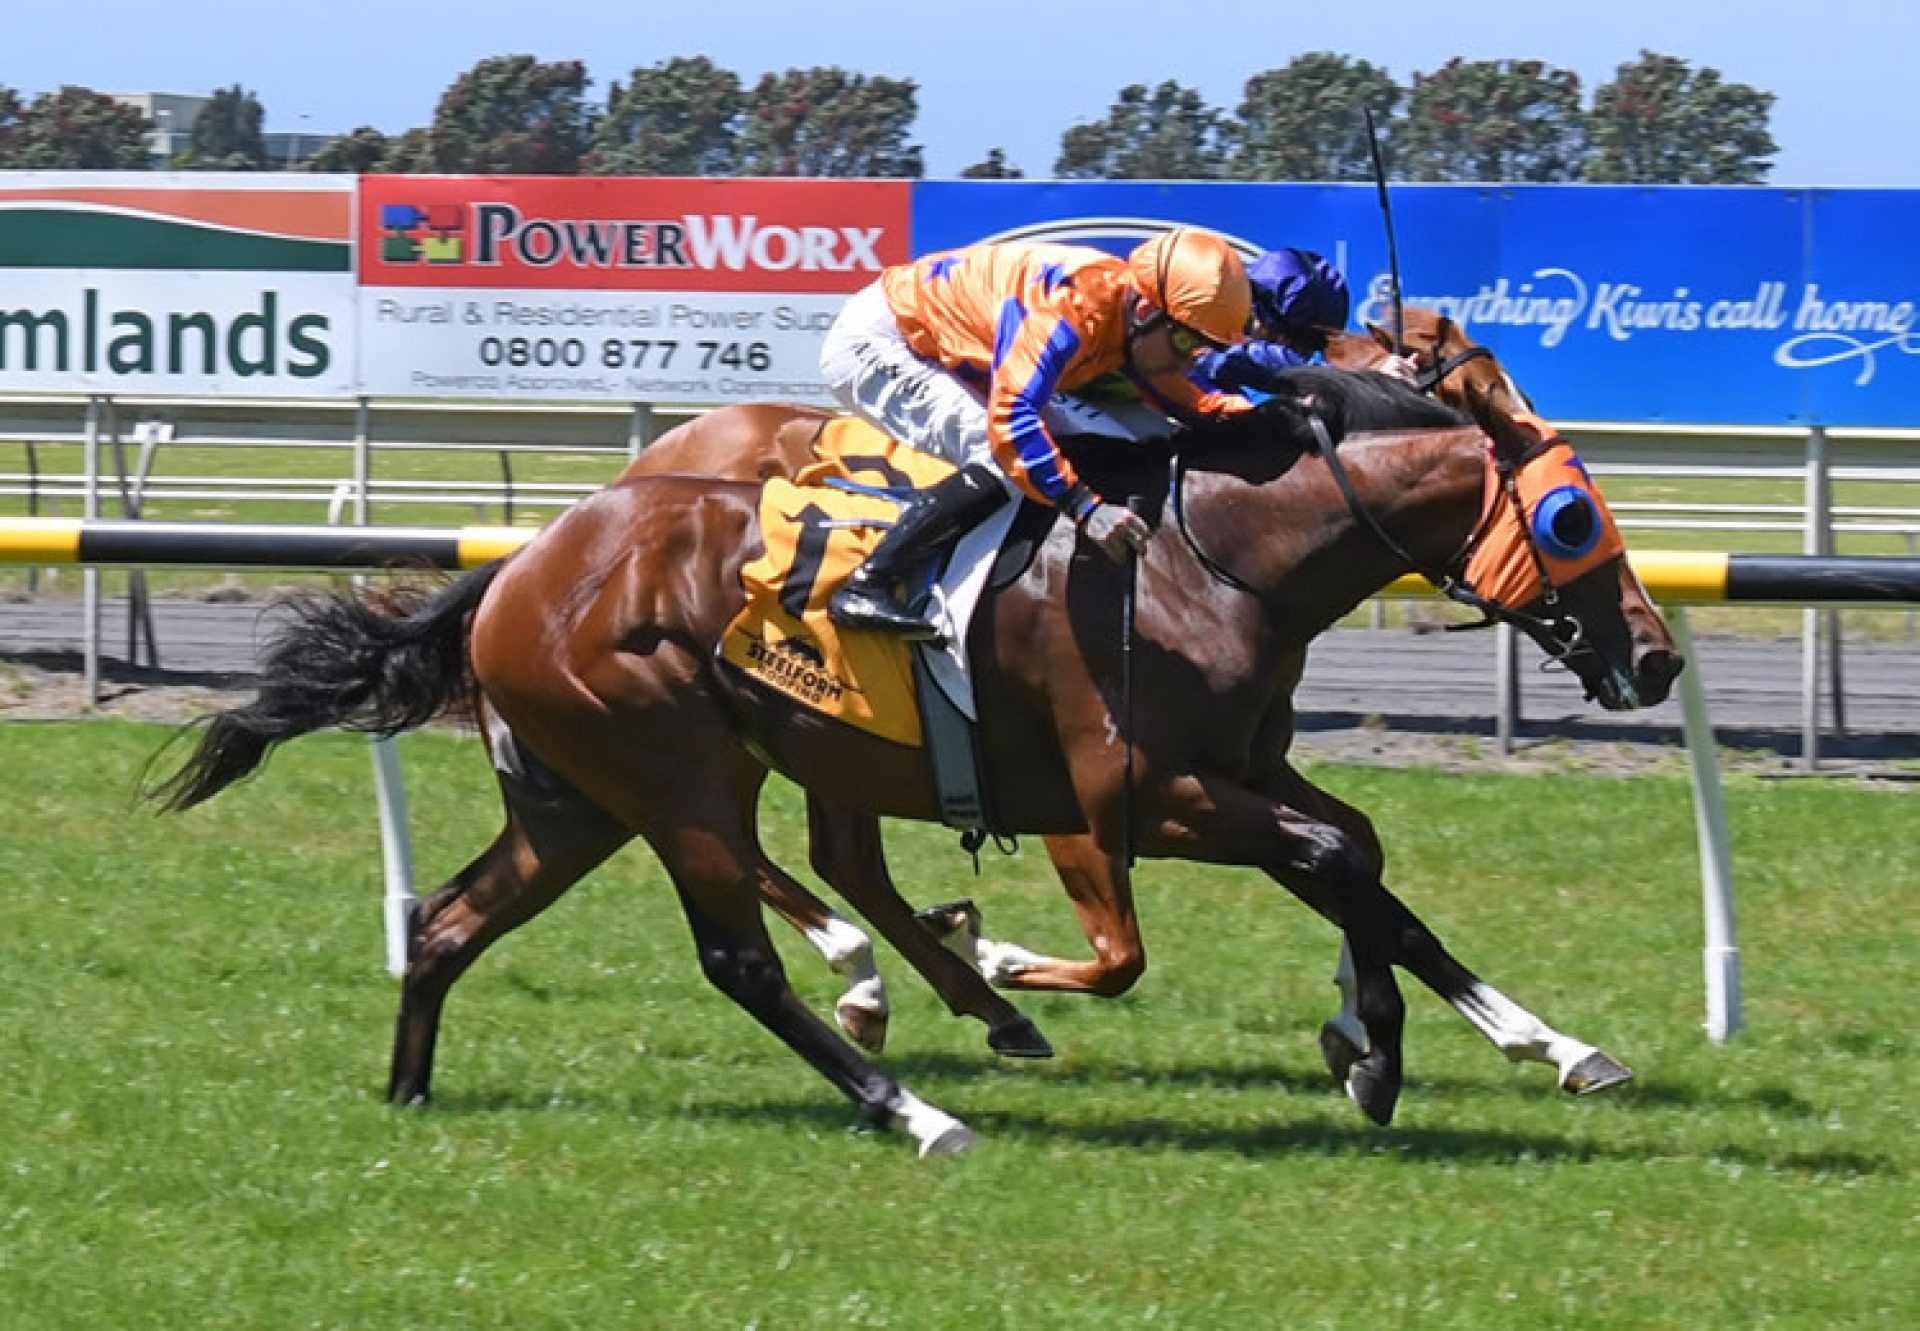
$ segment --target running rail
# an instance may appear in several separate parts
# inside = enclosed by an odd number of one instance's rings
[[[470,569],[510,554],[538,534],[535,528],[486,526],[458,528],[276,524],[223,524],[73,519],[0,519],[0,565],[173,566],[345,570]],[[1899,604],[1920,602],[1920,558],[1820,556],[1661,551],[1630,552],[1630,563],[1652,596],[1665,603]],[[1382,594],[1411,597],[1432,590],[1423,579],[1410,575],[1391,584]]]

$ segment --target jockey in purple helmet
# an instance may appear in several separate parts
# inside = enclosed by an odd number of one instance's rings
[[[1248,266],[1254,321],[1253,339],[1199,357],[1194,377],[1211,389],[1232,392],[1248,389],[1265,392],[1278,372],[1309,363],[1325,349],[1328,334],[1346,328],[1350,301],[1346,280],[1323,256],[1308,250],[1281,247],[1262,254]]]

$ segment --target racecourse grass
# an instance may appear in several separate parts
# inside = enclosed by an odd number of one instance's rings
[[[432,1109],[398,1112],[382,1102],[394,991],[381,966],[378,856],[365,745],[339,736],[298,742],[256,780],[188,816],[161,820],[129,803],[131,782],[163,730],[100,722],[0,726],[0,1327],[761,1327],[1912,1327],[1920,1317],[1914,1028],[1920,792],[1821,780],[1729,783],[1750,1031],[1724,1048],[1701,1035],[1700,902],[1685,783],[1321,768],[1318,778],[1377,817],[1398,889],[1472,965],[1542,1015],[1634,1064],[1637,1082],[1593,1101],[1564,1097],[1541,1066],[1509,1067],[1427,992],[1409,986],[1409,1080],[1394,1127],[1373,1129],[1328,1085],[1313,1038],[1331,998],[1332,933],[1251,873],[1147,864],[1140,888],[1153,965],[1135,993],[1117,1003],[1039,995],[1022,1000],[1061,1053],[1051,1064],[998,1064],[973,1023],[951,1020],[884,950],[897,1008],[889,1067],[982,1133],[975,1155],[922,1163],[903,1139],[860,1133],[831,1089],[703,983],[670,891],[648,855],[630,851],[479,963],[450,1001]],[[917,901],[976,894],[995,932],[1052,950],[1076,948],[1076,931],[1036,843],[988,861],[977,885],[948,833],[890,830],[896,868]],[[497,809],[477,744],[438,732],[402,741],[423,883],[452,872],[493,833]],[[809,951],[778,935],[803,997],[824,1010],[836,990]],[[773,854],[799,865],[797,801],[780,789],[767,811]]]

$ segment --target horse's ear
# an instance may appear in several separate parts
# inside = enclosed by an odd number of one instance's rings
[[[1370,321],[1365,323],[1365,328],[1374,341],[1389,351],[1393,351],[1395,347],[1394,339],[1390,331]]]

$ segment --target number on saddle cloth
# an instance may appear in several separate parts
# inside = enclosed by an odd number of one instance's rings
[[[741,570],[747,603],[721,639],[719,659],[759,685],[821,714],[913,748],[923,743],[906,645],[881,634],[839,631],[825,611],[832,593],[872,550],[894,518],[898,505],[887,492],[929,487],[954,471],[946,461],[902,447],[871,426],[850,418],[829,423],[814,446],[819,461],[801,470],[792,481],[773,479],[762,490],[760,513],[763,553]]]

